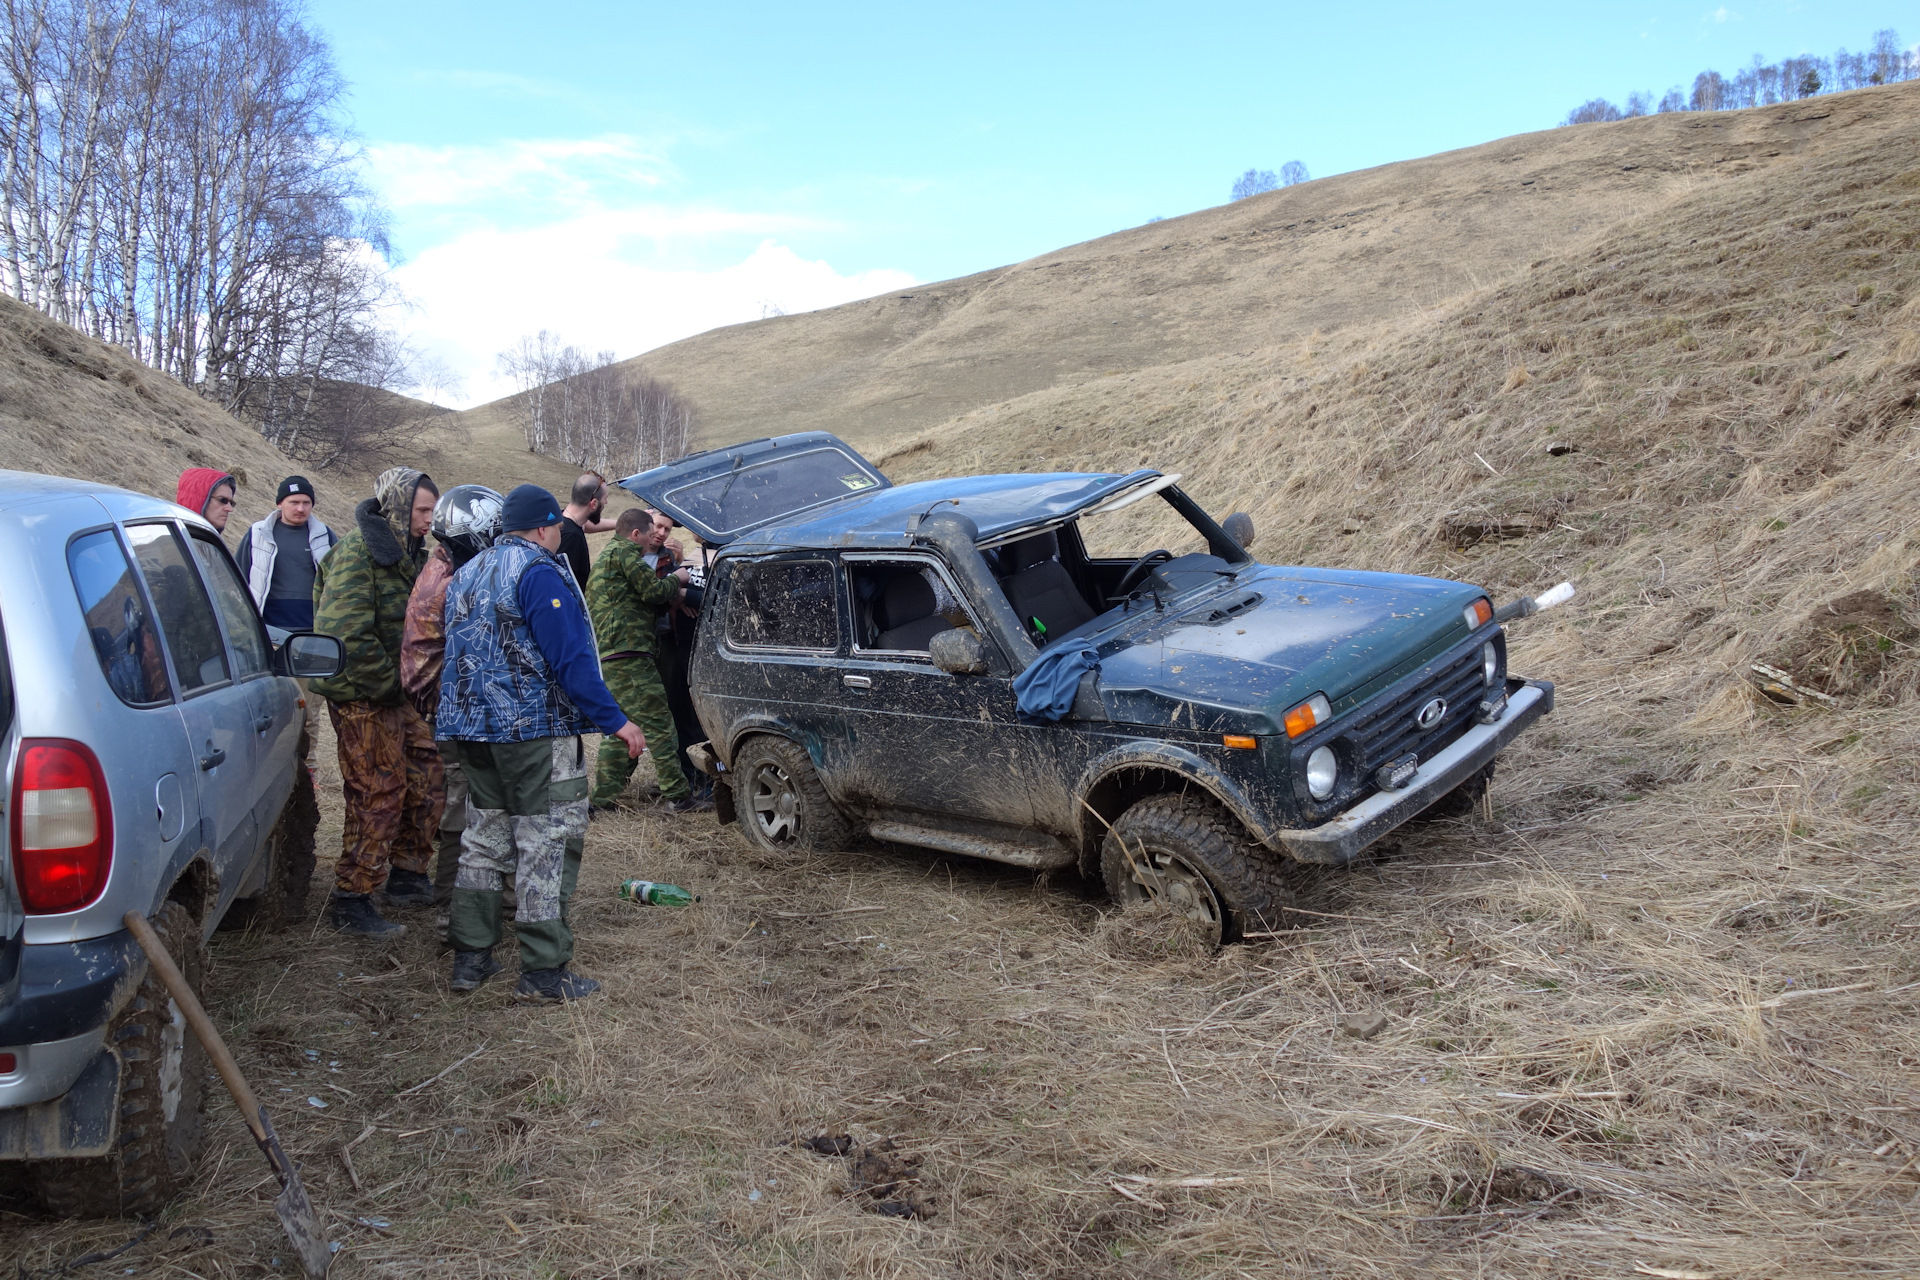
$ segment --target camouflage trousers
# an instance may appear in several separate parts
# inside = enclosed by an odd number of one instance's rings
[[[500,941],[505,877],[514,878],[516,933],[523,971],[556,968],[571,959],[574,940],[567,922],[567,904],[577,880],[587,823],[587,783],[584,745],[578,736],[513,743],[448,742],[464,771],[468,792],[458,871],[450,905],[449,939],[458,950],[489,950]]]
[[[344,816],[341,856],[335,866],[337,891],[365,895],[383,886],[392,868],[427,874],[433,861],[435,828],[443,808],[444,782],[440,759],[426,721],[407,703],[385,705],[364,701],[327,703],[336,738],[342,783]]]
[[[449,900],[457,875],[462,835],[467,819],[467,802],[468,790],[464,769],[451,742],[436,742],[444,774],[444,804],[438,820],[438,849],[433,876],[436,903],[444,904]]]
[[[652,655],[602,661],[603,677],[619,708],[640,728],[653,761],[662,797],[671,800],[691,795],[691,786],[679,763],[674,722],[660,668]],[[637,761],[629,756],[625,743],[609,734],[603,738],[598,751],[592,801],[595,806],[609,806],[617,802],[631,778]]]

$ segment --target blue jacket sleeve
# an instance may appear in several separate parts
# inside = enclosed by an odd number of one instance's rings
[[[538,647],[574,705],[605,733],[615,733],[628,722],[600,675],[591,627],[578,597],[552,565],[537,562],[522,573],[517,588],[518,602]]]

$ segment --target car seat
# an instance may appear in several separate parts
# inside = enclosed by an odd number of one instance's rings
[[[920,571],[907,571],[896,574],[885,583],[872,610],[875,623],[882,629],[875,642],[875,649],[921,651],[928,649],[932,636],[950,629],[952,624],[937,611],[938,601],[933,587]]]
[[[1059,542],[1057,534],[1050,531],[1004,545],[1000,556],[1009,573],[1001,583],[1011,606],[1036,643],[1044,646],[1049,640],[1079,626],[1097,616],[1058,558]]]

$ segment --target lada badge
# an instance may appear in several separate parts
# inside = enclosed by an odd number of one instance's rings
[[[1431,729],[1441,722],[1447,709],[1447,702],[1441,698],[1434,698],[1421,707],[1416,714],[1416,723],[1423,730]]]

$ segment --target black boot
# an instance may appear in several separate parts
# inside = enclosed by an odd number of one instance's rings
[[[373,938],[396,939],[405,934],[405,926],[386,920],[375,907],[369,895],[348,893],[336,890],[330,898],[327,915],[328,923],[339,931]]]
[[[481,950],[455,950],[450,987],[455,992],[465,993],[477,990],[487,979],[501,971],[502,966],[494,957],[491,949]]]
[[[526,1003],[558,1003],[581,999],[600,991],[600,984],[596,981],[571,972],[563,965],[553,969],[523,971],[514,993],[514,999]]]
[[[396,869],[391,870],[387,881],[381,892],[388,904],[400,906],[413,906],[432,905],[434,898],[434,887],[432,881],[423,873]]]

